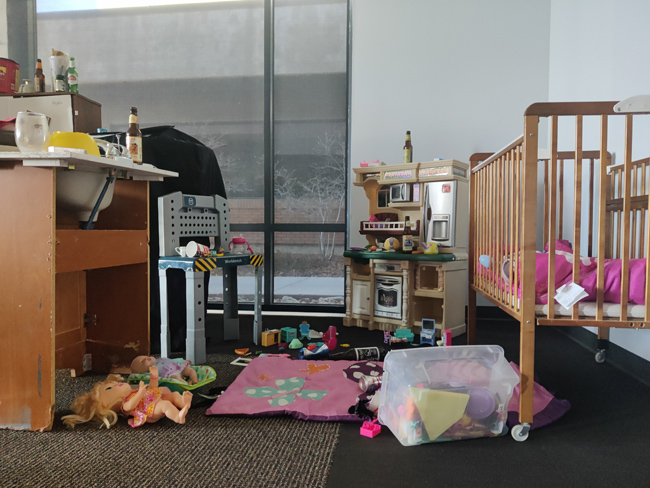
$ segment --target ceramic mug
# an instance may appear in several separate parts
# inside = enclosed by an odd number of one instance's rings
[[[188,257],[201,257],[210,255],[210,250],[208,246],[198,243],[194,241],[189,241],[185,249],[186,255]]]
[[[181,246],[179,247],[175,247],[175,252],[180,255],[178,256],[185,257],[186,257],[186,248],[185,246]]]

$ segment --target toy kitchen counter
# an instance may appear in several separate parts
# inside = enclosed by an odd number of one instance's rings
[[[346,315],[342,323],[347,326],[355,326],[392,332],[400,328],[412,329],[415,333],[419,333],[423,319],[435,319],[436,334],[439,338],[444,330],[451,330],[452,336],[463,334],[466,329],[465,317],[467,268],[467,254],[458,255],[446,253],[436,254],[407,254],[399,252],[344,250],[346,273]]]
[[[178,175],[153,167],[63,151],[55,153],[0,153],[0,253],[3,257],[0,266],[0,309],[4,313],[0,325],[0,357],[5,358],[5,386],[0,392],[0,428],[20,430],[48,430],[52,427],[55,393],[55,369],[71,369],[73,376],[89,370],[105,373],[130,363],[134,356],[150,354],[149,311],[149,181]]]

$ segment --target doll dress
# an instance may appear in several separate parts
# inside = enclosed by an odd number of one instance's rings
[[[181,374],[183,370],[191,364],[189,361],[185,360],[181,363],[172,360],[168,358],[159,358],[156,362],[159,372],[159,377],[164,378],[170,378],[176,374]]]
[[[163,390],[160,388],[153,388],[147,389],[145,395],[134,409],[129,413],[134,417],[129,419],[128,420],[128,424],[134,428],[144,424],[149,416],[153,415],[156,404],[163,394]],[[125,398],[124,403],[128,401],[133,396],[139,392],[135,390]]]

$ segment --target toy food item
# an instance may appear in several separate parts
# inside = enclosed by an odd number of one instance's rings
[[[400,249],[401,245],[399,239],[394,237],[388,237],[384,243],[384,249],[387,251],[394,251]]]

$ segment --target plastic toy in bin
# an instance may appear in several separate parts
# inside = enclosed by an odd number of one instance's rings
[[[501,346],[450,346],[392,351],[385,357],[378,420],[388,427],[403,445],[408,446],[431,442],[498,436],[506,433],[507,405],[520,378],[505,358]]]

